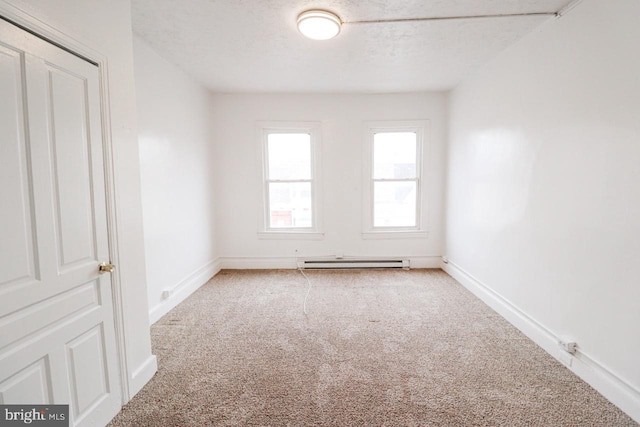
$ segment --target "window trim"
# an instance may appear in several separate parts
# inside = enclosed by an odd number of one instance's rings
[[[261,121],[256,123],[258,134],[261,171],[262,204],[258,235],[259,239],[304,239],[315,240],[322,239],[320,207],[321,192],[320,163],[321,122],[270,122]],[[291,179],[287,180],[268,180],[268,135],[273,133],[306,133],[310,135],[311,178],[302,180]],[[270,211],[269,186],[270,182],[311,182],[312,227],[270,227],[269,217]]]
[[[428,136],[429,126],[429,120],[403,120],[401,121],[368,121],[364,123],[363,140],[363,239],[375,239],[422,238],[428,237],[428,189],[429,183],[426,178],[430,144]],[[374,157],[374,134],[383,132],[416,132],[416,179],[374,179],[373,173]],[[416,225],[408,227],[403,226],[391,227],[375,227],[373,222],[374,216],[374,182],[416,181]]]

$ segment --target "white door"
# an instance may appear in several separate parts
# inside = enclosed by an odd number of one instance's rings
[[[107,235],[99,80],[97,67],[0,19],[0,404],[70,404],[71,425],[94,426],[105,425],[121,408],[119,372],[114,327],[110,273],[99,274],[99,264],[109,260]]]

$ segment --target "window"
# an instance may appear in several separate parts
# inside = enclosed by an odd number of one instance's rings
[[[309,237],[318,234],[318,200],[319,187],[316,174],[318,158],[317,154],[319,142],[319,125],[314,123],[286,124],[261,124],[261,144],[263,159],[264,202],[263,237],[291,237],[296,234]]]
[[[366,124],[365,145],[365,237],[377,238],[388,237],[395,233],[397,237],[425,237],[426,211],[423,205],[426,199],[423,178],[423,169],[425,148],[424,137],[426,125],[425,121],[402,122],[371,122]]]

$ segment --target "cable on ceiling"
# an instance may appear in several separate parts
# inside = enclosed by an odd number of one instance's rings
[[[342,24],[370,24],[383,23],[406,22],[431,21],[459,20],[470,19],[495,18],[520,17],[527,16],[558,16],[558,12],[534,12],[532,13],[500,14],[477,15],[461,16],[450,16],[434,17],[412,18],[385,19],[375,20],[363,20],[343,21]]]

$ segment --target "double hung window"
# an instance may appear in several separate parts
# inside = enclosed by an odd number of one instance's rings
[[[263,157],[264,232],[297,233],[312,233],[318,231],[318,197],[319,188],[317,176],[317,147],[319,143],[319,126],[314,123],[300,123],[289,125],[278,124],[261,127],[261,141]]]
[[[424,138],[426,122],[372,122],[367,124],[365,139],[365,233],[414,232],[423,232],[425,223],[423,207],[425,194],[423,175],[425,143]]]

